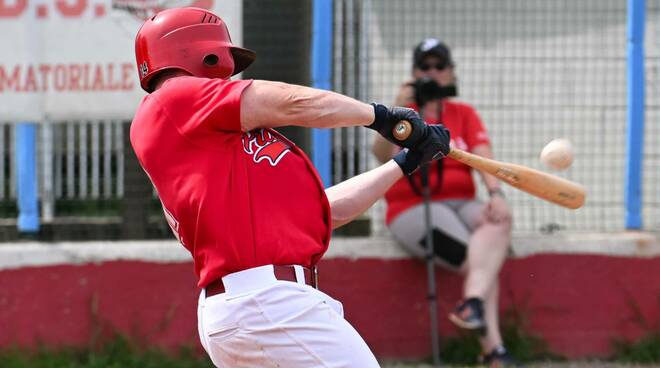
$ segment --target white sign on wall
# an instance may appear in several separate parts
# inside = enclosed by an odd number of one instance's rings
[[[240,45],[242,38],[242,0],[0,0],[0,111],[0,121],[53,121],[75,119],[131,119],[140,100],[145,93],[140,88],[134,54],[134,39],[142,21],[161,9],[180,6],[195,6],[209,9],[220,16],[227,24],[234,43]]]

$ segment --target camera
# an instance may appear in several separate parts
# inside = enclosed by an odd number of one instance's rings
[[[440,86],[434,79],[428,77],[424,77],[416,80],[411,84],[415,91],[415,101],[418,107],[421,107],[431,100],[457,96],[457,89],[455,85]]]

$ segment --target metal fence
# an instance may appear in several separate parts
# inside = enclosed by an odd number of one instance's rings
[[[626,1],[618,0],[412,0],[335,0],[335,90],[368,101],[378,101],[391,104],[400,84],[411,77],[412,49],[422,38],[438,37],[450,46],[457,66],[460,98],[476,107],[490,133],[496,158],[544,170],[538,159],[541,148],[554,137],[566,137],[572,141],[576,152],[576,161],[568,171],[558,174],[584,184],[589,192],[586,207],[576,211],[565,210],[508,187],[506,193],[514,213],[514,229],[518,232],[533,232],[560,229],[575,231],[616,231],[624,228],[624,186],[626,139],[626,26],[627,18]],[[644,225],[647,230],[660,230],[659,120],[660,94],[658,88],[660,9],[657,1],[647,1],[646,62],[646,121],[644,175]],[[365,132],[349,128],[334,135],[336,181],[373,166]],[[382,231],[382,203],[372,212],[376,231]]]
[[[515,232],[536,232],[556,228],[572,231],[614,231],[623,229],[626,119],[626,2],[620,0],[334,0],[334,90],[364,100],[391,104],[400,84],[410,77],[412,47],[424,37],[442,38],[452,49],[459,79],[460,98],[476,107],[491,134],[497,159],[543,169],[537,156],[545,143],[556,137],[568,137],[576,148],[576,160],[572,168],[560,175],[585,184],[589,192],[586,207],[574,212],[551,205],[508,187],[506,193],[513,208]],[[122,198],[124,191],[124,151],[122,133],[127,124],[117,121],[48,122],[39,126],[39,184],[43,218],[47,221],[56,215],[54,205],[57,200],[109,200]],[[648,0],[646,43],[646,124],[644,170],[644,227],[648,230],[660,230],[660,96],[658,63],[660,59],[660,2]],[[333,181],[339,182],[376,166],[377,162],[369,151],[374,132],[361,128],[333,129]],[[0,200],[11,201],[15,196],[14,124],[0,124]],[[384,205],[381,201],[368,213],[374,233],[384,233]]]
[[[128,128],[122,121],[76,121],[38,124],[37,169],[39,185],[39,196],[41,203],[43,220],[50,221],[55,215],[55,200],[98,200],[117,199],[123,197],[124,189],[124,156],[123,129]],[[16,199],[16,168],[14,146],[15,123],[0,124],[0,152],[3,156],[0,160],[0,201],[10,201]]]

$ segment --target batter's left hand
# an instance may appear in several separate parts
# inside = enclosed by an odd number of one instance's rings
[[[509,221],[511,220],[511,213],[507,203],[503,196],[499,195],[495,195],[491,197],[484,210],[487,221],[494,223],[499,223]]]

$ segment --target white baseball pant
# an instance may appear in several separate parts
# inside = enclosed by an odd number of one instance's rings
[[[276,280],[272,266],[262,266],[227,275],[222,279],[226,292],[206,298],[204,290],[200,296],[198,306],[198,326],[201,342],[216,367],[236,368],[240,367],[261,368],[279,367],[290,368],[330,367],[345,368],[364,368],[379,367],[377,360],[357,331],[343,318],[342,304],[322,292],[304,284],[304,277],[296,282]]]

